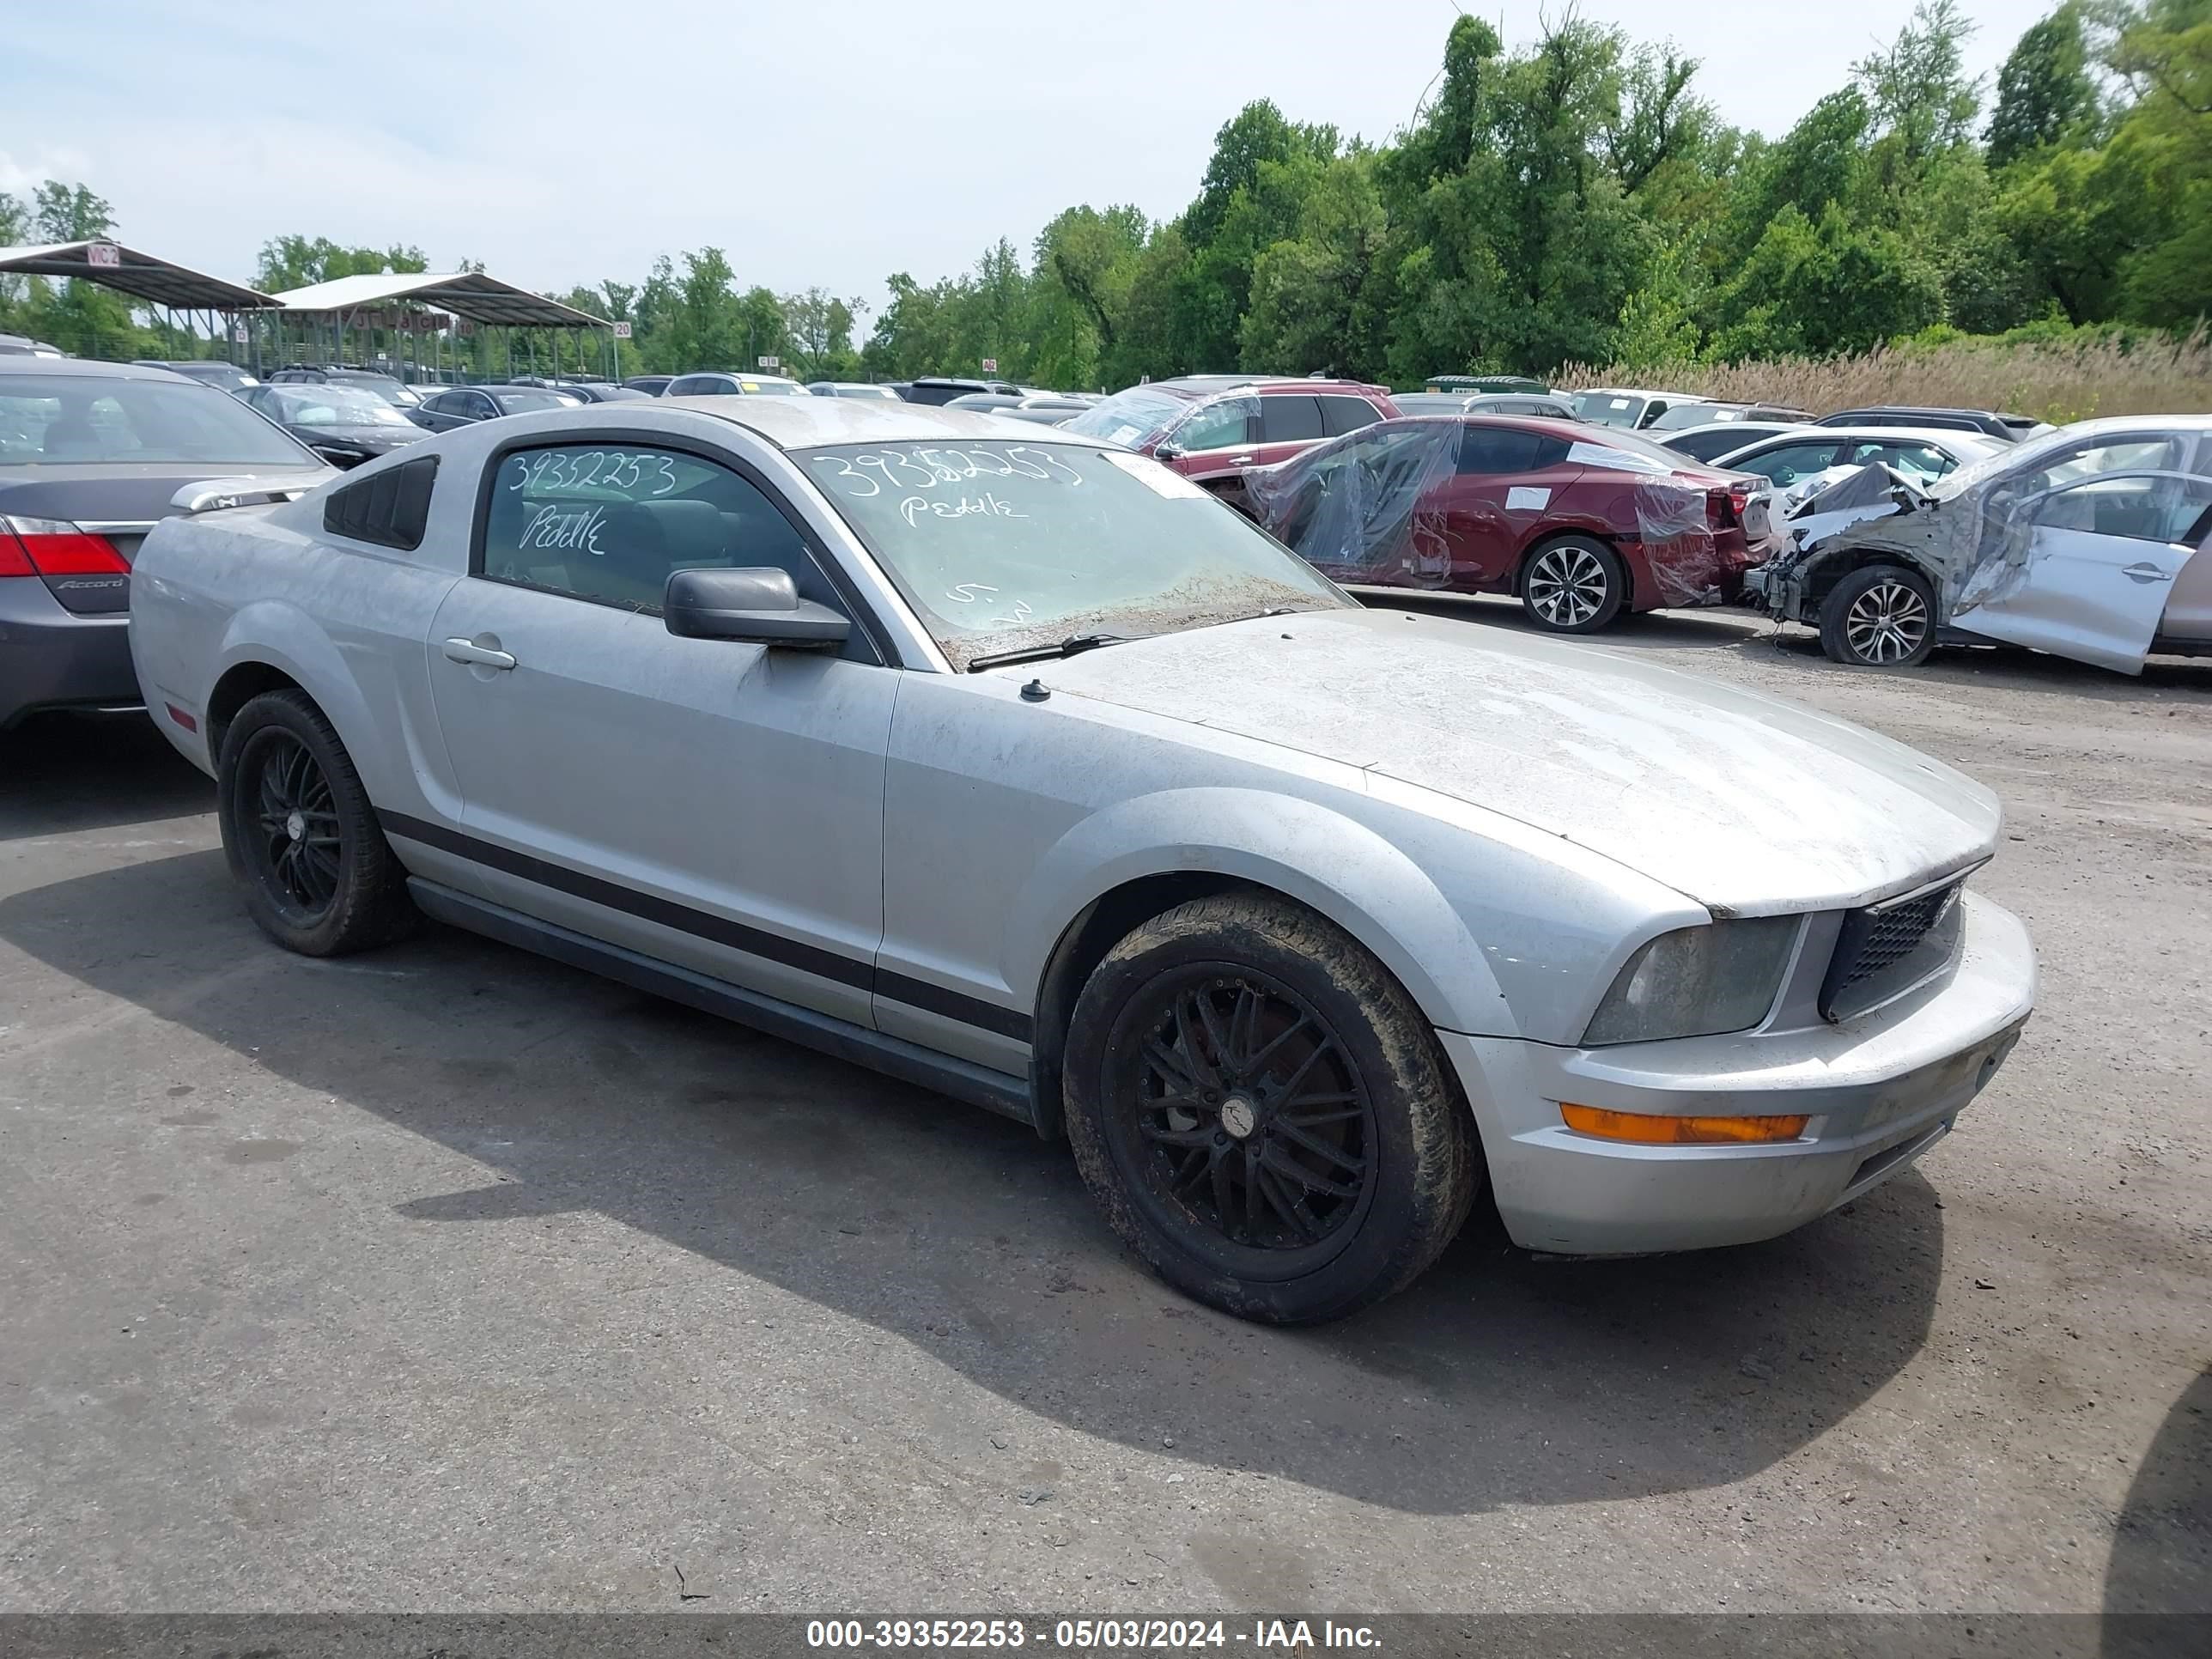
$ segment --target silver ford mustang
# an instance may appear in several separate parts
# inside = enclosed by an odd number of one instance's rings
[[[1574,644],[1358,606],[1235,513],[1153,461],[1049,428],[885,401],[704,398],[585,407],[473,424],[373,462],[291,503],[233,506],[250,481],[155,529],[137,560],[130,632],[146,700],[170,740],[217,781],[225,849],[252,915],[280,945],[319,956],[386,942],[425,914],[852,1058],[1062,1134],[1114,1229],[1172,1284],[1239,1315],[1285,1322],[1337,1316],[1406,1285],[1435,1258],[1486,1190],[1518,1243],[1546,1253],[1620,1254],[1744,1243],[1793,1229],[1893,1174],[1944,1134],[2008,1054],[2032,1006],[2036,970],[2022,925],[1966,886],[1999,839],[1999,807],[1983,787],[1895,743],[1802,708]]]

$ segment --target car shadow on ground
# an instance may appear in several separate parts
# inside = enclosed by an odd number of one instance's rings
[[[143,823],[211,809],[214,784],[181,757],[143,714],[96,716],[63,714],[36,715],[0,735],[0,842]]]
[[[437,929],[353,965],[302,963],[265,942],[245,919],[219,853],[202,850],[75,877],[0,899],[0,941],[95,989],[216,1042],[310,1092],[379,1117],[499,1171],[479,1187],[396,1197],[396,1214],[422,1228],[594,1210],[718,1264],[895,1334],[1012,1403],[1154,1455],[1280,1476],[1405,1512],[1438,1513],[1631,1498],[1739,1481],[1790,1453],[1859,1407],[1919,1350],[1931,1322],[1944,1240],[1939,1203],[1917,1171],[1784,1239],[1726,1252],[1607,1263],[1540,1262],[1511,1249],[1483,1212],[1439,1265],[1401,1297],[1338,1325],[1295,1331],[1251,1327],[1186,1301],[1145,1273],[1106,1231],[1060,1144],[953,1102],[465,933]]]
[[[2184,1390],[2145,1452],[2117,1522],[2106,1583],[2104,1611],[2108,1614],[2171,1613],[2212,1614],[2212,1370],[2207,1370]]]

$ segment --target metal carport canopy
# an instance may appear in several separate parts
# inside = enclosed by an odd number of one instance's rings
[[[94,240],[60,244],[0,248],[0,274],[25,274],[89,281],[173,310],[234,313],[278,307],[282,301],[258,291],[171,263],[112,240]]]
[[[482,325],[492,326],[611,327],[609,321],[480,272],[386,273],[350,276],[281,293],[273,301],[291,313],[342,317],[359,308],[399,301],[418,301]]]

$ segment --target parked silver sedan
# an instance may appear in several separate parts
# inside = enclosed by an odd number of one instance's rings
[[[1359,606],[1232,510],[1156,462],[1060,431],[902,403],[736,398],[532,413],[449,432],[289,505],[207,512],[159,527],[140,553],[131,633],[149,703],[175,746],[217,779],[224,846],[251,914],[280,945],[321,956],[383,943],[425,914],[759,1026],[1063,1133],[1109,1223],[1159,1273],[1198,1298],[1260,1320],[1322,1320],[1389,1294],[1429,1265],[1486,1191],[1520,1244],[1552,1253],[1629,1253],[1756,1241],[1817,1218],[1904,1167],[1948,1132],[2010,1050],[2033,1000],[2033,956],[2021,924],[1966,886],[2000,841],[1998,803],[1983,787],[1902,745],[1795,706],[1576,644]]]

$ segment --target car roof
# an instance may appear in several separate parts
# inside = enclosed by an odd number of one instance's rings
[[[2104,417],[2076,422],[2032,435],[2039,443],[2058,433],[2074,436],[2091,436],[2140,432],[2185,430],[2201,433],[2212,432],[2212,413],[2148,415]]]
[[[1802,432],[1833,433],[1840,429],[1819,428],[1808,422],[1787,418],[1753,416],[1741,419],[1708,422],[1698,425],[1668,430],[1664,438],[1653,441],[1666,443],[1679,438],[1711,432],[1736,433],[1750,429],[1759,435],[1747,440],[1745,445]],[[1906,428],[1887,428],[1893,432]]]
[[[1620,429],[1591,425],[1564,416],[1516,413],[1489,410],[1468,410],[1455,414],[1440,412],[1407,414],[1377,424],[1400,427],[1447,422],[1480,428],[1535,432],[1571,443],[1601,444]],[[1686,455],[1681,458],[1681,465],[1689,469],[1709,465]]]
[[[546,392],[559,393],[568,389],[558,386],[534,386],[507,383],[467,383],[457,385],[432,386],[432,392],[478,392],[489,394],[517,393]]]
[[[1371,393],[1387,390],[1373,384],[1343,379],[1263,375],[1188,375],[1144,383],[1146,386],[1203,395],[1224,390],[1247,387],[1260,392],[1338,392]]]
[[[1832,419],[1838,416],[1865,414],[1919,414],[1955,416],[1972,416],[1978,418],[2003,419],[1999,411],[1961,406],[1934,405],[1914,405],[1897,404],[1875,404],[1852,406],[1822,418]]]
[[[771,373],[728,369],[709,369],[689,370],[672,376],[672,379],[683,379],[705,375],[710,375],[733,380],[799,386],[802,384],[792,379]]]
[[[883,399],[783,398],[715,395],[659,400],[672,408],[696,410],[744,428],[782,448],[793,450],[844,443],[975,440],[993,437],[1024,442],[1063,441],[1103,447],[1103,441],[977,411]],[[628,410],[610,418],[630,419]]]
[[[1918,428],[1900,425],[1854,427],[1809,425],[1749,441],[1742,447],[1809,439],[1819,441],[1895,441],[1901,440],[1941,443],[1978,440],[1999,446],[2004,442],[1995,434],[1976,429]]]
[[[201,383],[164,368],[133,363],[120,363],[100,360],[8,355],[0,356],[0,374],[15,373],[36,374],[42,376],[72,375],[93,378],[155,380],[199,386]]]

